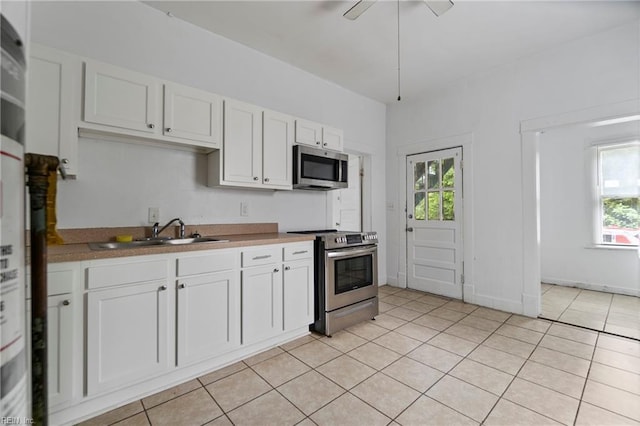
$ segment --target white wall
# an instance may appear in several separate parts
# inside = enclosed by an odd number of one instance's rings
[[[592,190],[596,180],[592,163],[593,150],[592,144],[596,142],[621,140],[640,136],[640,122],[635,122],[601,127],[573,126],[547,131],[540,138],[540,170],[541,274],[543,282],[566,285],[625,294],[640,295],[640,263],[637,250],[632,249],[598,248],[594,247]]]
[[[465,294],[465,300],[516,312],[523,312],[523,269],[525,265],[523,246],[523,208],[520,121],[640,98],[639,36],[640,22],[631,24],[562,45],[550,50],[533,55],[457,82],[437,92],[426,94],[419,102],[390,104],[387,111],[387,201],[395,207],[387,212],[389,282],[397,282],[405,267],[398,253],[404,252],[401,223],[403,203],[404,171],[398,169],[398,150],[404,147],[445,137],[472,133],[473,154],[464,158],[465,164],[472,161],[474,174],[465,173],[464,179],[472,179],[474,217],[471,225],[465,229],[465,244],[471,244],[471,256],[465,260],[472,263],[472,274],[465,277],[471,291]]]
[[[34,2],[32,8],[32,40],[53,47],[279,111],[342,128],[345,133],[345,149],[371,155],[372,168],[378,172],[372,175],[374,189],[384,187],[385,106],[244,46],[206,31],[138,2],[75,2]],[[59,184],[58,220],[60,228],[107,226],[134,226],[146,224],[148,206],[160,207],[162,221],[180,215],[187,223],[278,222],[281,230],[326,228],[326,193],[306,192],[264,192],[252,190],[213,189],[205,186],[207,169],[204,156],[175,150],[81,138],[79,142],[79,180]],[[385,193],[374,190],[371,195],[372,218],[371,229],[378,231],[382,242],[386,240]],[[385,245],[380,245],[380,277],[386,277]],[[240,216],[240,201],[248,201],[250,214],[246,218]]]

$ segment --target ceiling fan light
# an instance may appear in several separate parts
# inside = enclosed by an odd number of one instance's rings
[[[439,17],[451,8],[455,4],[450,0],[424,0],[424,2],[435,15]]]
[[[353,6],[343,14],[344,17],[351,20],[355,20],[356,19],[376,2],[376,0],[360,0]]]

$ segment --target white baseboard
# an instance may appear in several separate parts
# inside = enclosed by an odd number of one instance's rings
[[[544,283],[577,288],[596,291],[626,295],[640,297],[640,289],[635,289],[593,284],[588,283],[584,283],[554,278],[544,277],[540,280]]]

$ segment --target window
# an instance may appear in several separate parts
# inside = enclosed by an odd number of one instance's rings
[[[454,209],[455,211],[455,177],[454,158],[442,158],[421,162],[416,162],[414,169],[414,215],[416,220],[443,221],[451,221],[455,220]]]
[[[640,239],[640,140],[622,143],[597,146],[597,166],[598,174],[597,193],[598,211],[597,220],[598,244],[628,246],[638,246]]]

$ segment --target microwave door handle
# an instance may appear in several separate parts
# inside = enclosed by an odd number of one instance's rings
[[[331,251],[327,252],[327,258],[339,258],[352,257],[362,255],[371,254],[377,251],[377,247],[372,248],[358,249],[354,249],[343,251]]]

